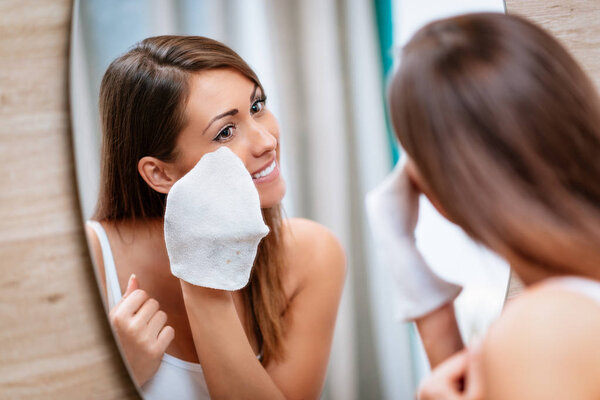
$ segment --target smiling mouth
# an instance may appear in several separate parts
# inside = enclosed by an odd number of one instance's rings
[[[272,163],[264,169],[261,171],[257,173],[252,175],[253,180],[254,179],[259,179],[268,175],[273,172],[277,165],[276,159],[274,159]]]

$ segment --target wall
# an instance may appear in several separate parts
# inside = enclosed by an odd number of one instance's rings
[[[550,31],[567,47],[595,82],[597,87],[600,88],[600,2],[593,0],[589,1],[573,0],[506,0],[507,13],[525,16],[536,22]]]
[[[0,185],[0,356],[0,398],[28,398],[76,399],[85,398],[117,399],[138,398],[123,366],[104,314],[88,255],[80,220],[70,139],[67,75],[71,5],[70,0],[40,1],[3,0],[0,4]]]

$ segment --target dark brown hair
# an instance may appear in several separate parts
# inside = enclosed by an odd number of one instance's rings
[[[186,123],[185,109],[190,89],[190,76],[195,72],[212,69],[233,68],[263,89],[256,75],[243,59],[231,49],[221,43],[208,38],[193,36],[159,36],[145,39],[110,64],[102,80],[100,94],[100,109],[103,137],[102,145],[100,193],[94,219],[115,221],[128,219],[163,218],[165,209],[166,195],[153,190],[142,178],[137,169],[138,161],[145,156],[152,156],[164,161],[173,161],[176,157],[176,140]],[[250,283],[242,290],[249,316],[245,324],[254,331],[262,347],[264,364],[283,355],[282,341],[283,329],[282,315],[286,307],[286,299],[280,279],[282,264],[281,211],[278,205],[262,211],[265,222],[270,228],[270,234],[260,243]]]
[[[571,56],[551,35],[523,18],[501,14],[484,13],[459,16],[433,22],[419,30],[403,49],[400,68],[391,82],[389,95],[390,109],[395,131],[403,147],[415,163],[426,184],[452,220],[458,224],[471,236],[513,261],[557,274],[577,273],[585,275],[600,267],[600,101],[592,83]]]

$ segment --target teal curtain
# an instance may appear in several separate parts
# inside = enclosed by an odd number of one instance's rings
[[[394,58],[393,4],[393,0],[375,0],[375,12],[377,23],[381,64],[382,70],[382,94],[384,97],[384,104],[387,104],[387,83],[391,77]],[[386,133],[388,140],[393,164],[394,166],[399,157],[399,148],[392,129],[389,116],[388,107],[385,108],[386,118]]]
[[[378,34],[381,65],[382,71],[382,96],[384,97],[386,125],[386,135],[388,140],[392,163],[392,167],[399,159],[400,150],[390,120],[389,109],[387,106],[387,85],[393,74],[394,56],[394,23],[393,0],[374,0]],[[413,386],[417,387],[421,378],[419,371],[423,370],[424,358],[419,354],[420,346],[420,342],[415,325],[411,323],[406,326],[409,332],[409,336],[411,352]]]

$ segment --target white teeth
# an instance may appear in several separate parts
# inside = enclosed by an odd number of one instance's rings
[[[266,168],[260,172],[251,176],[255,179],[257,179],[268,175],[275,169],[276,165],[276,160],[274,160],[271,165]]]

